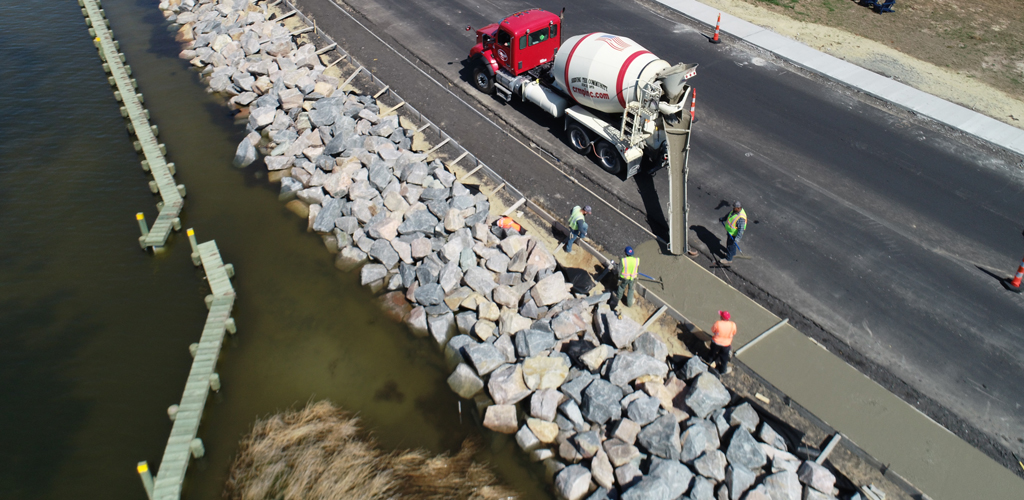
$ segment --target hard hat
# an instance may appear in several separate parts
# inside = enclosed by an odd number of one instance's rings
[[[632,247],[631,246],[627,246],[624,251],[627,256],[632,256],[634,252]]]
[[[591,206],[587,205],[585,207],[584,205],[583,211],[588,212],[588,213],[592,212]]]
[[[733,204],[733,207],[736,208],[742,208],[741,202],[737,201],[736,200]]]

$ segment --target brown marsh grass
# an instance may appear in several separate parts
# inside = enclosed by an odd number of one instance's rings
[[[471,460],[480,443],[468,439],[457,454],[432,456],[421,450],[386,452],[379,450],[376,443],[359,430],[357,418],[325,401],[308,404],[304,409],[284,412],[257,421],[251,433],[242,440],[238,454],[232,466],[223,497],[232,500],[382,500],[386,499],[417,500],[438,499],[493,500],[519,498],[514,491],[498,484],[494,475],[487,467]]]

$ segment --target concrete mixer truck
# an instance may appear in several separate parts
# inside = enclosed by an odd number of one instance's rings
[[[689,131],[690,116],[685,107],[691,90],[686,81],[696,74],[696,64],[670,64],[654,55],[631,39],[600,32],[574,36],[562,42],[562,16],[539,9],[530,9],[509,15],[500,21],[476,30],[477,43],[469,53],[473,85],[483,93],[496,94],[508,103],[514,97],[531,102],[556,118],[564,118],[568,144],[579,153],[594,152],[601,167],[611,174],[619,174],[625,167],[627,179],[638,172],[644,156],[656,161],[668,161],[670,152],[665,128],[677,127]]]

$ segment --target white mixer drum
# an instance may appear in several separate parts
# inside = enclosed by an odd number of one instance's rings
[[[629,38],[599,32],[571,37],[562,44],[556,56],[552,72],[557,86],[581,105],[607,113],[618,113],[623,111],[627,103],[637,100],[637,84],[652,81],[659,72],[670,67],[668,63],[654,55]]]

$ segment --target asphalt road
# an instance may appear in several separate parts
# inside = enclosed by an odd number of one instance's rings
[[[604,30],[632,38],[669,62],[697,62],[697,118],[690,161],[690,240],[705,256],[719,249],[723,232],[716,219],[725,213],[724,203],[741,199],[752,223],[741,243],[746,256],[729,271],[730,281],[777,313],[792,318],[795,325],[965,439],[1015,470],[1009,451],[1024,455],[1024,393],[1016,386],[1024,371],[1024,297],[1004,291],[997,279],[1013,271],[1024,253],[1024,162],[859,95],[774,61],[771,56],[729,41],[712,46],[697,27],[678,14],[630,1],[599,0],[560,2],[541,0],[531,4],[555,12],[567,6],[563,37]],[[463,61],[474,42],[473,29],[527,6],[514,1],[346,0],[355,17],[409,60],[403,59],[342,14],[330,0],[299,0],[299,6],[363,63],[472,152],[553,213],[567,214],[573,204],[593,204],[592,238],[610,250],[642,241],[661,231],[661,205],[667,194],[664,175],[623,180],[603,173],[590,158],[574,154],[563,140],[562,124],[524,104],[508,105],[473,90]],[[557,169],[576,177],[590,192],[571,184]],[[443,89],[409,65],[420,67],[452,92]],[[597,196],[623,211],[615,214]]]

